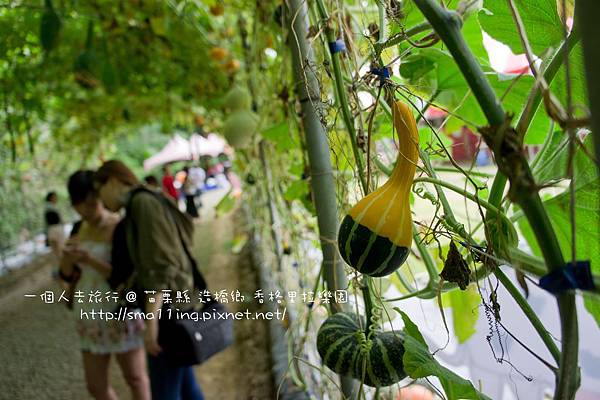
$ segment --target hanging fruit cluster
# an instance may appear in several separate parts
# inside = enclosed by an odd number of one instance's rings
[[[418,131],[415,119],[410,108],[404,102],[396,101],[392,106],[394,127],[399,137],[399,152],[393,172],[385,184],[362,199],[350,210],[341,223],[338,235],[338,246],[343,259],[351,266],[363,274],[375,277],[379,277],[391,274],[403,264],[408,256],[412,240],[412,218],[409,197],[419,155],[418,150]]]
[[[317,336],[317,349],[325,365],[340,375],[349,376],[364,382],[367,386],[378,387],[393,385],[406,377],[403,364],[404,346],[403,335],[399,332],[383,332],[375,330],[367,336],[364,329],[365,322],[360,320],[356,314],[347,312],[339,312],[329,317],[320,327]]]
[[[259,124],[259,116],[251,110],[251,104],[252,100],[250,95],[247,90],[238,86],[234,86],[227,94],[224,99],[223,105],[228,115],[224,123],[222,133],[230,145],[238,149],[246,147],[250,144],[253,136],[256,132]]]

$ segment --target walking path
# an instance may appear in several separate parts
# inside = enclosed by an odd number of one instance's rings
[[[52,281],[50,260],[49,256],[41,256],[29,265],[0,278],[0,399],[88,399],[73,316],[63,304],[45,304],[38,298],[25,298],[25,294],[40,294],[46,290],[58,291],[58,286]],[[217,399],[230,400],[274,399],[270,365],[268,327],[265,321],[242,320],[234,322],[235,342],[233,346],[214,357],[205,364],[196,368],[196,373],[207,400]],[[240,255],[233,255],[230,251],[230,244],[242,223],[237,212],[216,218],[212,209],[224,193],[219,190],[204,195],[201,221],[196,228],[196,253],[200,266],[212,291],[224,289],[229,292],[238,290],[252,300],[251,294],[258,288],[258,277],[244,249]],[[116,363],[113,359],[111,366],[111,383],[122,399],[130,399],[129,393]],[[231,311],[258,311],[257,304],[253,302],[246,304],[236,303],[227,305]]]

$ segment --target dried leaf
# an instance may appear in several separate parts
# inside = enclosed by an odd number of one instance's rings
[[[451,241],[449,249],[444,266],[444,267],[439,276],[443,279],[449,282],[457,283],[461,290],[465,290],[469,283],[470,271],[466,262],[461,255],[453,241]]]

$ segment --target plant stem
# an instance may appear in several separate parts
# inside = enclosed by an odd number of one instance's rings
[[[587,91],[591,114],[592,135],[594,140],[596,159],[600,161],[600,57],[600,23],[600,3],[595,0],[578,0],[575,10],[575,17],[577,23],[580,27],[583,38],[583,47],[585,72],[587,85]],[[600,174],[600,165],[598,165],[598,171]]]
[[[400,34],[391,38],[382,44],[376,43],[375,46],[376,53],[379,54],[385,49],[399,44],[403,41],[409,38],[425,31],[432,28],[429,22],[425,21],[414,26],[405,31],[403,34]]]
[[[517,248],[512,248],[512,247],[508,249],[508,254],[513,262],[518,262],[520,267],[516,269],[523,270],[536,276],[540,277],[548,273],[546,266],[543,260],[535,256],[528,254]]]
[[[262,139],[259,144],[259,155],[266,178],[264,182],[266,196],[268,204],[270,221],[271,225],[270,229],[272,238],[274,243],[275,252],[277,263],[277,270],[282,271],[282,258],[283,256],[282,243],[281,224],[280,217],[275,204],[275,200],[273,196],[273,179],[271,169],[266,156],[266,152],[265,148],[268,144]]]
[[[504,124],[506,116],[492,88],[460,32],[460,19],[455,13],[445,10],[433,0],[413,0],[431,24],[450,52],[470,87],[489,123],[493,127],[499,127]],[[578,358],[578,332],[574,293],[566,293],[557,296],[561,322],[562,349],[560,366],[555,393],[555,399],[573,399],[579,383]],[[515,185],[514,192],[516,202],[520,205],[531,224],[545,260],[550,270],[557,270],[565,265],[558,241],[538,193],[527,187],[518,187],[522,183],[515,179],[511,184]],[[517,168],[528,178],[533,181],[527,162],[522,157]],[[497,160],[502,160],[502,155],[496,146],[489,146],[494,150]],[[494,190],[498,190],[498,185],[492,185]]]
[[[366,324],[364,328],[365,335],[369,340],[369,334],[371,327],[372,323],[373,309],[373,301],[370,289],[370,277],[366,275],[363,275],[363,283],[361,289],[363,294],[363,298],[365,305],[365,310]]]
[[[505,216],[503,212],[491,204],[486,201],[463,189],[457,186],[442,180],[426,177],[421,177],[419,178],[415,178],[413,182],[416,183],[422,182],[425,183],[430,183],[447,188],[454,192],[458,193],[476,203],[480,204],[484,208],[485,208],[495,216],[498,216],[502,218],[508,223],[512,226],[512,223],[509,218]]]
[[[396,272],[395,270],[395,275],[403,286],[410,292],[414,292],[418,290],[417,289],[413,287],[411,283],[408,282],[398,270]]]
[[[311,185],[317,216],[321,246],[323,254],[323,273],[329,290],[345,289],[347,285],[343,262],[337,248],[337,238],[338,216],[335,188],[327,138],[316,108],[320,106],[320,89],[318,80],[310,66],[315,64],[314,54],[307,40],[308,32],[308,11],[306,2],[302,0],[289,0],[288,21],[290,29],[289,46],[292,54],[293,70],[296,83],[295,89],[302,109],[302,118],[310,167],[311,179]],[[355,398],[358,391],[358,386],[356,381],[350,378],[340,377],[343,394],[346,398]],[[330,307],[332,312],[342,311],[346,305],[333,302]]]
[[[344,86],[344,82],[340,60],[340,52],[330,52],[331,56],[331,61],[334,77],[334,85],[342,113],[343,120],[347,129],[351,143],[353,153],[357,166],[358,176],[364,193],[366,194],[368,190],[364,173],[363,161],[358,146],[357,141],[356,130],[354,124],[354,120],[351,114],[347,95]],[[330,24],[328,13],[325,7],[323,0],[317,0],[316,3],[320,17],[325,23],[324,31],[328,42],[332,43],[336,41],[335,33]]]
[[[387,27],[386,12],[385,3],[381,0],[377,0],[376,3],[377,3],[379,18],[379,37],[378,44],[384,44],[387,39]]]

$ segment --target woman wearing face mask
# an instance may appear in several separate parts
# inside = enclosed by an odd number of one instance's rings
[[[87,387],[91,395],[96,399],[118,399],[108,381],[108,371],[111,355],[115,354],[125,378],[132,391],[132,398],[140,400],[150,400],[149,380],[146,371],[145,353],[143,346],[143,324],[140,320],[123,321],[92,319],[90,313],[93,309],[97,312],[101,310],[112,311],[116,306],[104,296],[112,291],[106,280],[112,269],[110,262],[113,231],[119,220],[118,216],[104,208],[93,188],[93,171],[80,170],[71,175],[68,182],[68,190],[71,202],[81,219],[63,251],[60,268],[60,276],[67,281],[72,281],[75,273],[79,276],[76,285],[76,292],[82,294],[73,301],[77,330],[79,335]],[[99,297],[94,296],[99,293]]]
[[[130,258],[134,268],[131,284],[141,291],[150,292],[154,302],[145,301],[145,313],[155,313],[155,318],[146,320],[145,345],[147,351],[151,385],[153,398],[161,400],[200,400],[204,398],[200,388],[195,379],[192,367],[177,366],[169,362],[158,342],[158,312],[163,304],[163,290],[170,290],[174,297],[175,291],[186,291],[190,294],[194,293],[194,283],[190,261],[183,246],[175,220],[165,204],[157,196],[161,195],[142,189],[137,179],[130,169],[118,160],[112,160],[104,163],[95,175],[95,186],[102,201],[109,210],[116,212],[125,208],[126,214],[124,221],[125,237]]]

